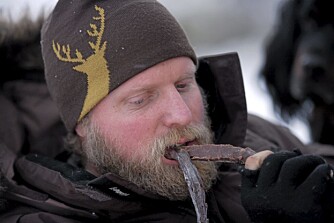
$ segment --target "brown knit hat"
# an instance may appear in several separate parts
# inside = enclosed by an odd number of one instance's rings
[[[168,59],[181,56],[186,56],[191,58],[196,65],[197,61],[196,56],[184,32],[173,16],[161,4],[154,0],[59,0],[54,10],[43,26],[42,33],[42,51],[44,62],[46,79],[50,92],[58,107],[66,127],[69,131],[73,131],[77,123],[100,101],[113,90],[132,77],[146,69]]]

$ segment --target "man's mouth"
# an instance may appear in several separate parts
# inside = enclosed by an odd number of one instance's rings
[[[166,148],[164,157],[169,160],[176,160],[171,157],[170,153],[173,149],[173,151],[177,151],[181,149],[182,147],[187,146],[199,144],[196,142],[198,141],[194,139],[192,140],[187,141],[180,143],[178,143],[174,145],[172,145]]]

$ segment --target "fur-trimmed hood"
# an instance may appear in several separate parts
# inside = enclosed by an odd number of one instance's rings
[[[1,75],[0,79],[0,83],[10,80],[23,79],[33,80],[38,79],[44,79],[43,62],[41,54],[40,37],[40,31],[44,20],[44,16],[39,16],[35,21],[27,15],[24,15],[20,20],[16,21],[0,16],[0,65],[2,69],[7,71],[6,75]]]

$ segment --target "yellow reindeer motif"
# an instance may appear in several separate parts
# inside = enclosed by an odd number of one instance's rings
[[[101,25],[99,31],[96,25],[91,23],[90,26],[92,30],[87,30],[88,35],[92,37],[96,37],[96,43],[88,42],[90,46],[93,50],[93,54],[86,59],[84,59],[80,51],[77,48],[75,51],[76,58],[71,58],[71,52],[69,44],[61,46],[53,41],[53,49],[56,55],[59,60],[64,62],[81,63],[78,65],[73,67],[73,69],[79,72],[83,73],[87,75],[87,93],[80,116],[78,121],[82,119],[89,111],[92,108],[104,97],[109,93],[109,72],[107,62],[105,58],[105,52],[107,43],[105,40],[101,45],[102,37],[105,27],[105,18],[104,9],[95,5],[95,10],[99,12],[100,17],[93,17],[94,20],[100,21]],[[61,50],[64,55],[62,57]]]

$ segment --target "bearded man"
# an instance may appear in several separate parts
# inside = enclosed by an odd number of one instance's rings
[[[98,176],[108,172],[119,176],[123,179],[127,180],[146,190],[151,191],[173,200],[183,200],[189,196],[183,174],[178,165],[177,161],[165,158],[166,148],[172,147],[176,145],[205,144],[212,143],[212,133],[201,95],[201,91],[195,80],[195,74],[196,68],[191,59],[184,57],[178,57],[163,62],[140,73],[117,88],[97,105],[92,110],[76,127],[76,131],[80,137],[78,141],[82,142],[82,146],[77,151],[82,153],[85,160],[86,169]],[[216,166],[210,162],[199,162],[195,164],[201,175],[206,189],[210,188],[212,182],[217,176]],[[132,137],[128,137],[130,131]]]

